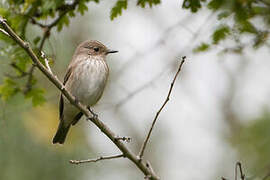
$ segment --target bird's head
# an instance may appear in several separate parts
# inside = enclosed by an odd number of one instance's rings
[[[117,53],[118,51],[111,50],[109,49],[104,45],[101,42],[93,40],[88,40],[81,43],[76,50],[76,54],[82,54],[92,56],[105,56],[111,53]]]

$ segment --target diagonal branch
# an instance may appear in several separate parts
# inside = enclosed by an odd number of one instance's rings
[[[169,100],[173,87],[177,77],[181,70],[182,66],[185,61],[186,57],[184,56],[183,55],[182,60],[177,71],[171,84],[170,87],[168,94],[164,102],[156,114],[156,115],[149,130],[147,135],[142,145],[141,149],[139,153],[139,158],[142,159],[145,149],[151,135],[151,133],[153,129],[159,115],[162,110],[165,106]]]
[[[123,154],[126,157],[131,161],[142,171],[144,175],[148,177],[152,180],[158,180],[159,178],[151,169],[147,167],[146,163],[144,162],[138,157],[120,140],[114,139],[117,137],[115,133],[105,124],[98,118],[91,113],[87,108],[86,106],[77,101],[73,95],[68,91],[66,90],[64,86],[58,78],[53,74],[39,61],[38,57],[33,51],[29,44],[29,43],[23,41],[10,27],[5,20],[1,17],[0,18],[0,24],[3,28],[17,44],[21,46],[31,58],[33,62],[40,71],[57,87],[68,100],[71,103],[89,119],[116,145]]]
[[[123,157],[124,159],[124,155],[122,154],[118,155],[110,156],[101,156],[95,159],[79,160],[70,160],[70,163],[73,164],[79,164],[84,163],[97,162],[103,160],[107,160],[112,159],[121,158]]]

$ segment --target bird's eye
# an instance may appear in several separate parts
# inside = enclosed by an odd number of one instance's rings
[[[97,52],[99,51],[99,48],[98,47],[94,47],[94,51]]]

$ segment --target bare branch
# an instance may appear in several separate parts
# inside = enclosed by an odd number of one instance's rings
[[[245,175],[244,175],[242,170],[242,166],[240,162],[237,162],[235,166],[235,180],[237,180],[237,173],[238,171],[237,170],[239,166],[240,176],[241,180],[245,180]]]
[[[0,28],[0,32],[1,32],[6,35],[9,36],[10,36],[6,31]]]
[[[177,71],[171,84],[170,87],[168,94],[164,102],[156,114],[156,115],[149,130],[147,135],[142,145],[141,149],[139,153],[139,158],[142,159],[145,149],[150,137],[152,131],[159,115],[162,110],[165,106],[169,100],[173,87],[177,77],[181,70],[182,66],[185,61],[186,57],[184,56],[183,55],[182,60]]]
[[[72,164],[79,164],[84,163],[97,162],[102,160],[106,160],[120,158],[124,157],[124,155],[122,154],[118,155],[110,156],[100,156],[100,157],[95,159],[79,160],[70,160],[69,162]]]
[[[0,24],[3,28],[17,44],[21,46],[31,58],[33,62],[40,71],[55,85],[70,102],[72,104],[89,119],[111,140],[119,149],[123,154],[126,157],[134,163],[144,174],[146,176],[150,177],[151,180],[156,180],[160,178],[148,168],[145,163],[141,161],[141,159],[136,156],[122,141],[115,140],[116,135],[115,134],[112,130],[97,117],[94,118],[94,115],[88,110],[86,106],[77,101],[73,95],[68,91],[66,90],[64,86],[59,79],[55,76],[39,61],[38,57],[33,51],[29,44],[29,43],[23,41],[10,27],[5,20],[1,17],[0,18]]]

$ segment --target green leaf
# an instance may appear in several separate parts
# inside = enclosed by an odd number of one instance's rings
[[[257,33],[257,29],[256,28],[253,24],[248,21],[243,21],[239,22],[239,28],[238,28],[240,31],[240,33],[244,33],[245,32],[255,34]]]
[[[82,16],[84,13],[84,12],[88,10],[88,8],[85,3],[84,1],[80,1],[78,6],[78,10]]]
[[[33,41],[36,46],[37,44],[40,40],[41,39],[38,35]]]
[[[225,39],[230,32],[230,28],[229,27],[225,25],[221,25],[220,27],[216,29],[212,36],[213,44],[218,44],[220,41]]]
[[[252,6],[253,13],[258,14],[269,14],[270,10],[269,8],[265,7],[258,6],[254,6],[253,8]]]
[[[4,82],[1,86],[0,84],[0,94],[3,100],[5,101],[7,100],[18,92],[19,88],[18,90],[17,85],[11,78],[6,78],[5,77]]]
[[[201,7],[201,1],[205,1],[203,0],[184,0],[183,5],[182,3],[182,8],[186,9],[190,9],[192,13],[194,13],[198,11]]]
[[[92,1],[96,2],[94,3],[99,3],[99,0],[86,0],[87,2]]]
[[[9,10],[1,7],[0,10],[0,16],[4,17],[5,18],[11,13],[8,11]]]
[[[213,0],[209,2],[207,6],[208,8],[214,10],[214,11],[219,9],[225,2],[224,0]]]
[[[204,43],[202,43],[194,49],[193,50],[194,54],[195,53],[203,52],[209,50],[210,46],[211,45]]]
[[[61,31],[64,25],[68,26],[69,24],[69,20],[66,14],[65,17],[64,15],[58,23],[57,27],[57,31]]]
[[[127,9],[127,0],[120,0],[116,2],[115,6],[111,9],[111,13],[110,18],[112,20],[118,16],[120,16],[122,14],[122,10],[125,9]]]
[[[43,0],[42,3],[43,3],[41,7],[42,13],[43,16],[45,17],[51,13],[55,10],[57,1],[51,0]]]
[[[75,17],[75,15],[74,11],[71,11],[68,13],[70,17]]]
[[[33,106],[35,106],[42,105],[46,100],[44,96],[45,91],[43,89],[37,88],[33,88],[35,89],[31,89],[25,96],[27,98],[32,98],[32,102]]]
[[[138,0],[137,2],[137,6],[142,6],[140,7],[145,8],[146,4],[149,4],[149,7],[152,8],[152,5],[156,5],[161,3],[161,1],[159,0]]]
[[[30,57],[27,54],[21,47],[17,46],[13,46],[10,52],[8,53],[12,55],[8,56],[10,57],[11,61],[15,63],[22,71],[26,71],[27,66],[31,61]]]
[[[220,20],[224,18],[226,18],[231,15],[231,13],[227,11],[225,11],[218,14],[218,20]]]

